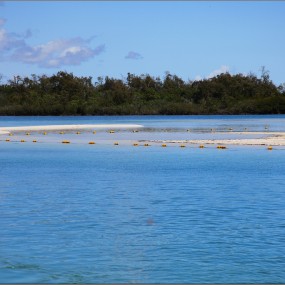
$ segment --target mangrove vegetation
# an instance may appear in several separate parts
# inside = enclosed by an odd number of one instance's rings
[[[277,86],[270,80],[269,73],[263,69],[260,78],[253,74],[244,75],[240,74],[232,75],[228,73],[224,73],[212,78],[186,82],[176,75],[166,73],[164,78],[154,77],[148,74],[138,75],[128,73],[126,77],[119,79],[107,77],[99,77],[95,80],[91,77],[79,77],[65,71],[61,71],[51,76],[33,74],[29,77],[16,76],[6,82],[0,81],[0,115],[147,115],[222,114],[285,114],[285,84]]]

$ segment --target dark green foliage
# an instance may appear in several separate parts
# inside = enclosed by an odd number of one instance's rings
[[[0,115],[128,115],[183,114],[285,114],[285,84],[276,87],[269,78],[269,74],[263,67],[261,79],[251,74],[245,76],[241,74],[233,75],[227,73],[221,74],[213,78],[191,82],[185,82],[177,76],[167,72],[163,80],[158,77],[153,77],[148,74],[144,74],[140,76],[128,73],[125,79],[104,78],[98,77],[96,83],[92,84],[92,77],[78,77],[63,71],[49,77],[44,75],[40,76],[34,75],[23,78],[16,76],[6,84],[0,85]]]

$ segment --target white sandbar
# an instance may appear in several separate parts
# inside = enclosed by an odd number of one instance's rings
[[[130,124],[86,124],[82,125],[56,125],[36,126],[30,126],[10,127],[0,127],[0,134],[6,134],[13,131],[51,131],[66,130],[70,130],[91,129],[125,129],[140,128],[144,127],[142,125]]]
[[[0,135],[9,134],[9,131],[0,130]]]
[[[285,146],[285,133],[277,132],[268,133],[264,133],[260,132],[259,134],[264,135],[268,135],[268,137],[241,139],[216,139],[188,140],[159,140],[153,141],[151,142],[164,143],[179,143],[200,144],[211,144],[238,145],[244,145],[259,146],[263,145],[268,146]],[[253,131],[252,133],[248,132],[241,132],[241,134],[253,134]]]

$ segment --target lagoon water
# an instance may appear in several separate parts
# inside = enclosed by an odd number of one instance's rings
[[[130,145],[115,146],[106,144],[92,146],[84,144],[30,143],[7,143],[1,140],[0,145],[0,279],[2,283],[206,283],[285,283],[285,212],[284,208],[285,182],[285,152],[283,148],[268,151],[261,147],[232,147],[222,151],[212,147],[201,149],[195,147],[134,147]],[[166,129],[189,128],[201,131],[211,128],[222,130],[230,127],[239,130],[246,128],[252,131],[263,131],[265,126],[273,131],[285,131],[285,116],[181,116],[133,117],[0,117],[0,126],[100,123],[137,123],[151,129]]]
[[[235,131],[243,131],[245,127],[249,131],[264,131],[264,127],[270,127],[270,131],[285,131],[285,115],[234,115],[227,116],[221,115],[212,115],[208,116],[200,115],[194,116],[182,115],[180,116],[16,116],[0,116],[0,127],[13,126],[26,126],[49,125],[81,124],[132,124],[142,124],[147,128],[154,128],[158,129],[163,128],[191,128],[198,131],[203,130],[208,130],[214,127],[217,131],[221,131],[231,127],[235,129]]]

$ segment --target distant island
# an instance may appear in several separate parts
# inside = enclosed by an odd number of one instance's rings
[[[240,74],[232,75],[228,73],[224,73],[212,78],[186,82],[177,76],[166,72],[164,79],[147,74],[139,75],[128,73],[126,78],[119,79],[107,77],[98,77],[94,84],[92,77],[79,77],[65,71],[61,71],[51,76],[33,74],[29,77],[16,76],[5,83],[0,83],[0,115],[11,115],[15,116],[22,115],[171,115],[226,114],[285,114],[285,84],[277,86],[270,80],[269,73],[263,69],[260,79],[253,74],[246,75]]]

